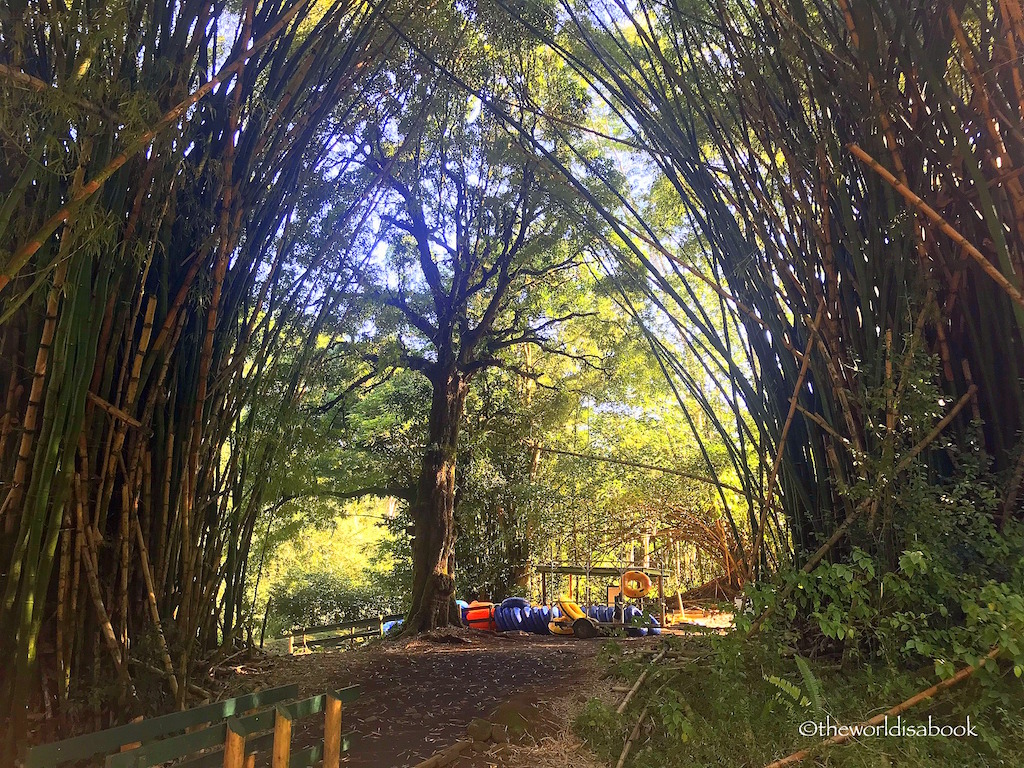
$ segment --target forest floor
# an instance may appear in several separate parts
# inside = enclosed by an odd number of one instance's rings
[[[302,697],[357,684],[361,686],[360,698],[344,709],[343,731],[354,736],[343,764],[349,768],[412,766],[467,736],[467,728],[475,717],[513,722],[511,743],[489,743],[486,750],[469,750],[453,764],[458,768],[476,768],[574,765],[578,768],[604,765],[592,757],[570,728],[573,717],[587,699],[612,694],[610,682],[600,680],[594,659],[603,642],[554,637],[500,635],[464,629],[409,640],[383,641],[361,649],[264,658],[254,669],[243,663],[236,667],[227,687],[239,691],[298,682]],[[321,739],[321,724],[313,717],[305,729],[295,731],[293,750]],[[637,649],[658,644],[658,638],[636,638],[624,642]]]

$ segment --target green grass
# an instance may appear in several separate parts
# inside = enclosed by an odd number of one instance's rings
[[[931,666],[915,672],[872,665],[842,669],[782,656],[766,643],[744,646],[736,639],[689,641],[686,648],[706,648],[709,657],[690,663],[673,661],[676,669],[658,668],[622,716],[598,700],[591,700],[575,719],[575,730],[599,756],[614,764],[643,706],[649,706],[650,716],[625,765],[631,768],[711,767],[746,768],[765,765],[796,750],[820,743],[822,737],[800,735],[800,723],[830,719],[835,725],[858,723],[886,710],[938,681]],[[927,726],[929,714],[936,725],[963,725],[968,715],[977,737],[908,736],[864,737],[851,744],[819,751],[803,765],[842,768],[952,768],[1024,765],[1024,683],[1004,664],[998,673],[972,679],[903,714],[903,726]],[[619,679],[634,680],[643,663],[610,647],[598,657]]]

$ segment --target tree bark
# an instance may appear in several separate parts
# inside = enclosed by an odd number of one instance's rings
[[[422,460],[415,501],[412,510],[415,538],[412,549],[413,567],[412,603],[405,627],[405,634],[414,634],[435,628],[461,623],[453,599],[455,584],[450,562],[454,553],[455,527],[454,521],[458,438],[468,390],[468,382],[464,374],[453,368],[431,377],[432,399],[428,429],[428,444]]]

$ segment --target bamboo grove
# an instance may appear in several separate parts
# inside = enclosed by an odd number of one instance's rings
[[[107,688],[119,720],[145,711],[148,679],[180,706],[203,691],[193,671],[251,626],[249,551],[261,513],[284,496],[269,487],[302,420],[299,406],[321,369],[336,364],[338,328],[358,322],[360,274],[377,245],[372,224],[388,162],[352,173],[360,142],[352,126],[418,120],[401,98],[435,75],[477,93],[428,51],[391,61],[395,48],[416,49],[410,29],[450,46],[463,11],[443,4],[246,0],[232,2],[9,3],[0,8],[0,640],[0,682],[5,758],[29,710],[61,711],[78,690]],[[585,128],[665,184],[657,191],[680,215],[655,217],[590,148],[567,161],[578,126],[562,118],[566,136],[537,140],[521,117],[538,106],[479,99],[557,178],[590,203],[595,256],[624,314],[634,318],[697,437],[713,435],[686,474],[717,495],[725,523],[709,523],[669,498],[667,526],[707,545],[735,582],[763,579],[790,564],[807,571],[858,546],[895,568],[908,493],[961,477],[973,456],[985,455],[985,492],[976,513],[1002,535],[1024,521],[1024,386],[1024,15],[1019,0],[850,0],[479,2],[472,8],[492,29],[515,24],[571,68],[616,134]]]
[[[672,230],[650,224],[629,192],[604,214],[620,243],[618,276],[624,309],[644,319],[629,293],[647,295],[674,329],[646,335],[692,418],[712,421],[744,492],[739,505],[720,488],[732,539],[749,578],[790,560],[810,572],[830,551],[862,545],[894,566],[900,490],[913,467],[938,486],[958,468],[958,452],[984,452],[997,483],[998,509],[984,512],[1001,531],[1021,518],[1024,295],[1024,190],[1021,186],[1024,22],[1019,2],[855,2],[851,0],[786,0],[760,3],[610,2],[584,5],[563,2],[543,21],[503,2],[508,12],[550,43],[602,99],[630,146],[642,146],[669,184],[686,220]],[[921,384],[936,387],[932,408],[921,414]]]
[[[60,713],[70,693],[85,685],[102,692],[118,719],[141,713],[146,692],[135,681],[146,674],[181,705],[200,690],[190,678],[196,657],[239,638],[246,611],[246,569],[256,516],[265,502],[268,468],[287,451],[289,417],[324,345],[300,344],[346,310],[339,298],[352,273],[351,259],[369,189],[352,190],[347,213],[323,222],[315,187],[301,183],[345,167],[339,127],[359,118],[358,86],[391,43],[366,7],[352,3],[246,2],[236,7],[210,2],[7,4],[0,12],[0,143],[0,380],[3,402],[0,418],[0,658],[6,750],[29,710]]]

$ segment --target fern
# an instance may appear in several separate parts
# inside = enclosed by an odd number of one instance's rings
[[[787,704],[790,708],[796,705],[805,708],[811,704],[810,700],[804,695],[799,687],[792,682],[776,676],[771,675],[769,676],[764,676],[764,680],[778,689],[780,693],[776,694],[776,699]]]
[[[810,698],[810,702],[813,706],[815,713],[819,715],[824,712],[824,698],[820,681],[814,674],[806,660],[802,656],[796,655],[796,662],[804,683],[804,689]]]

